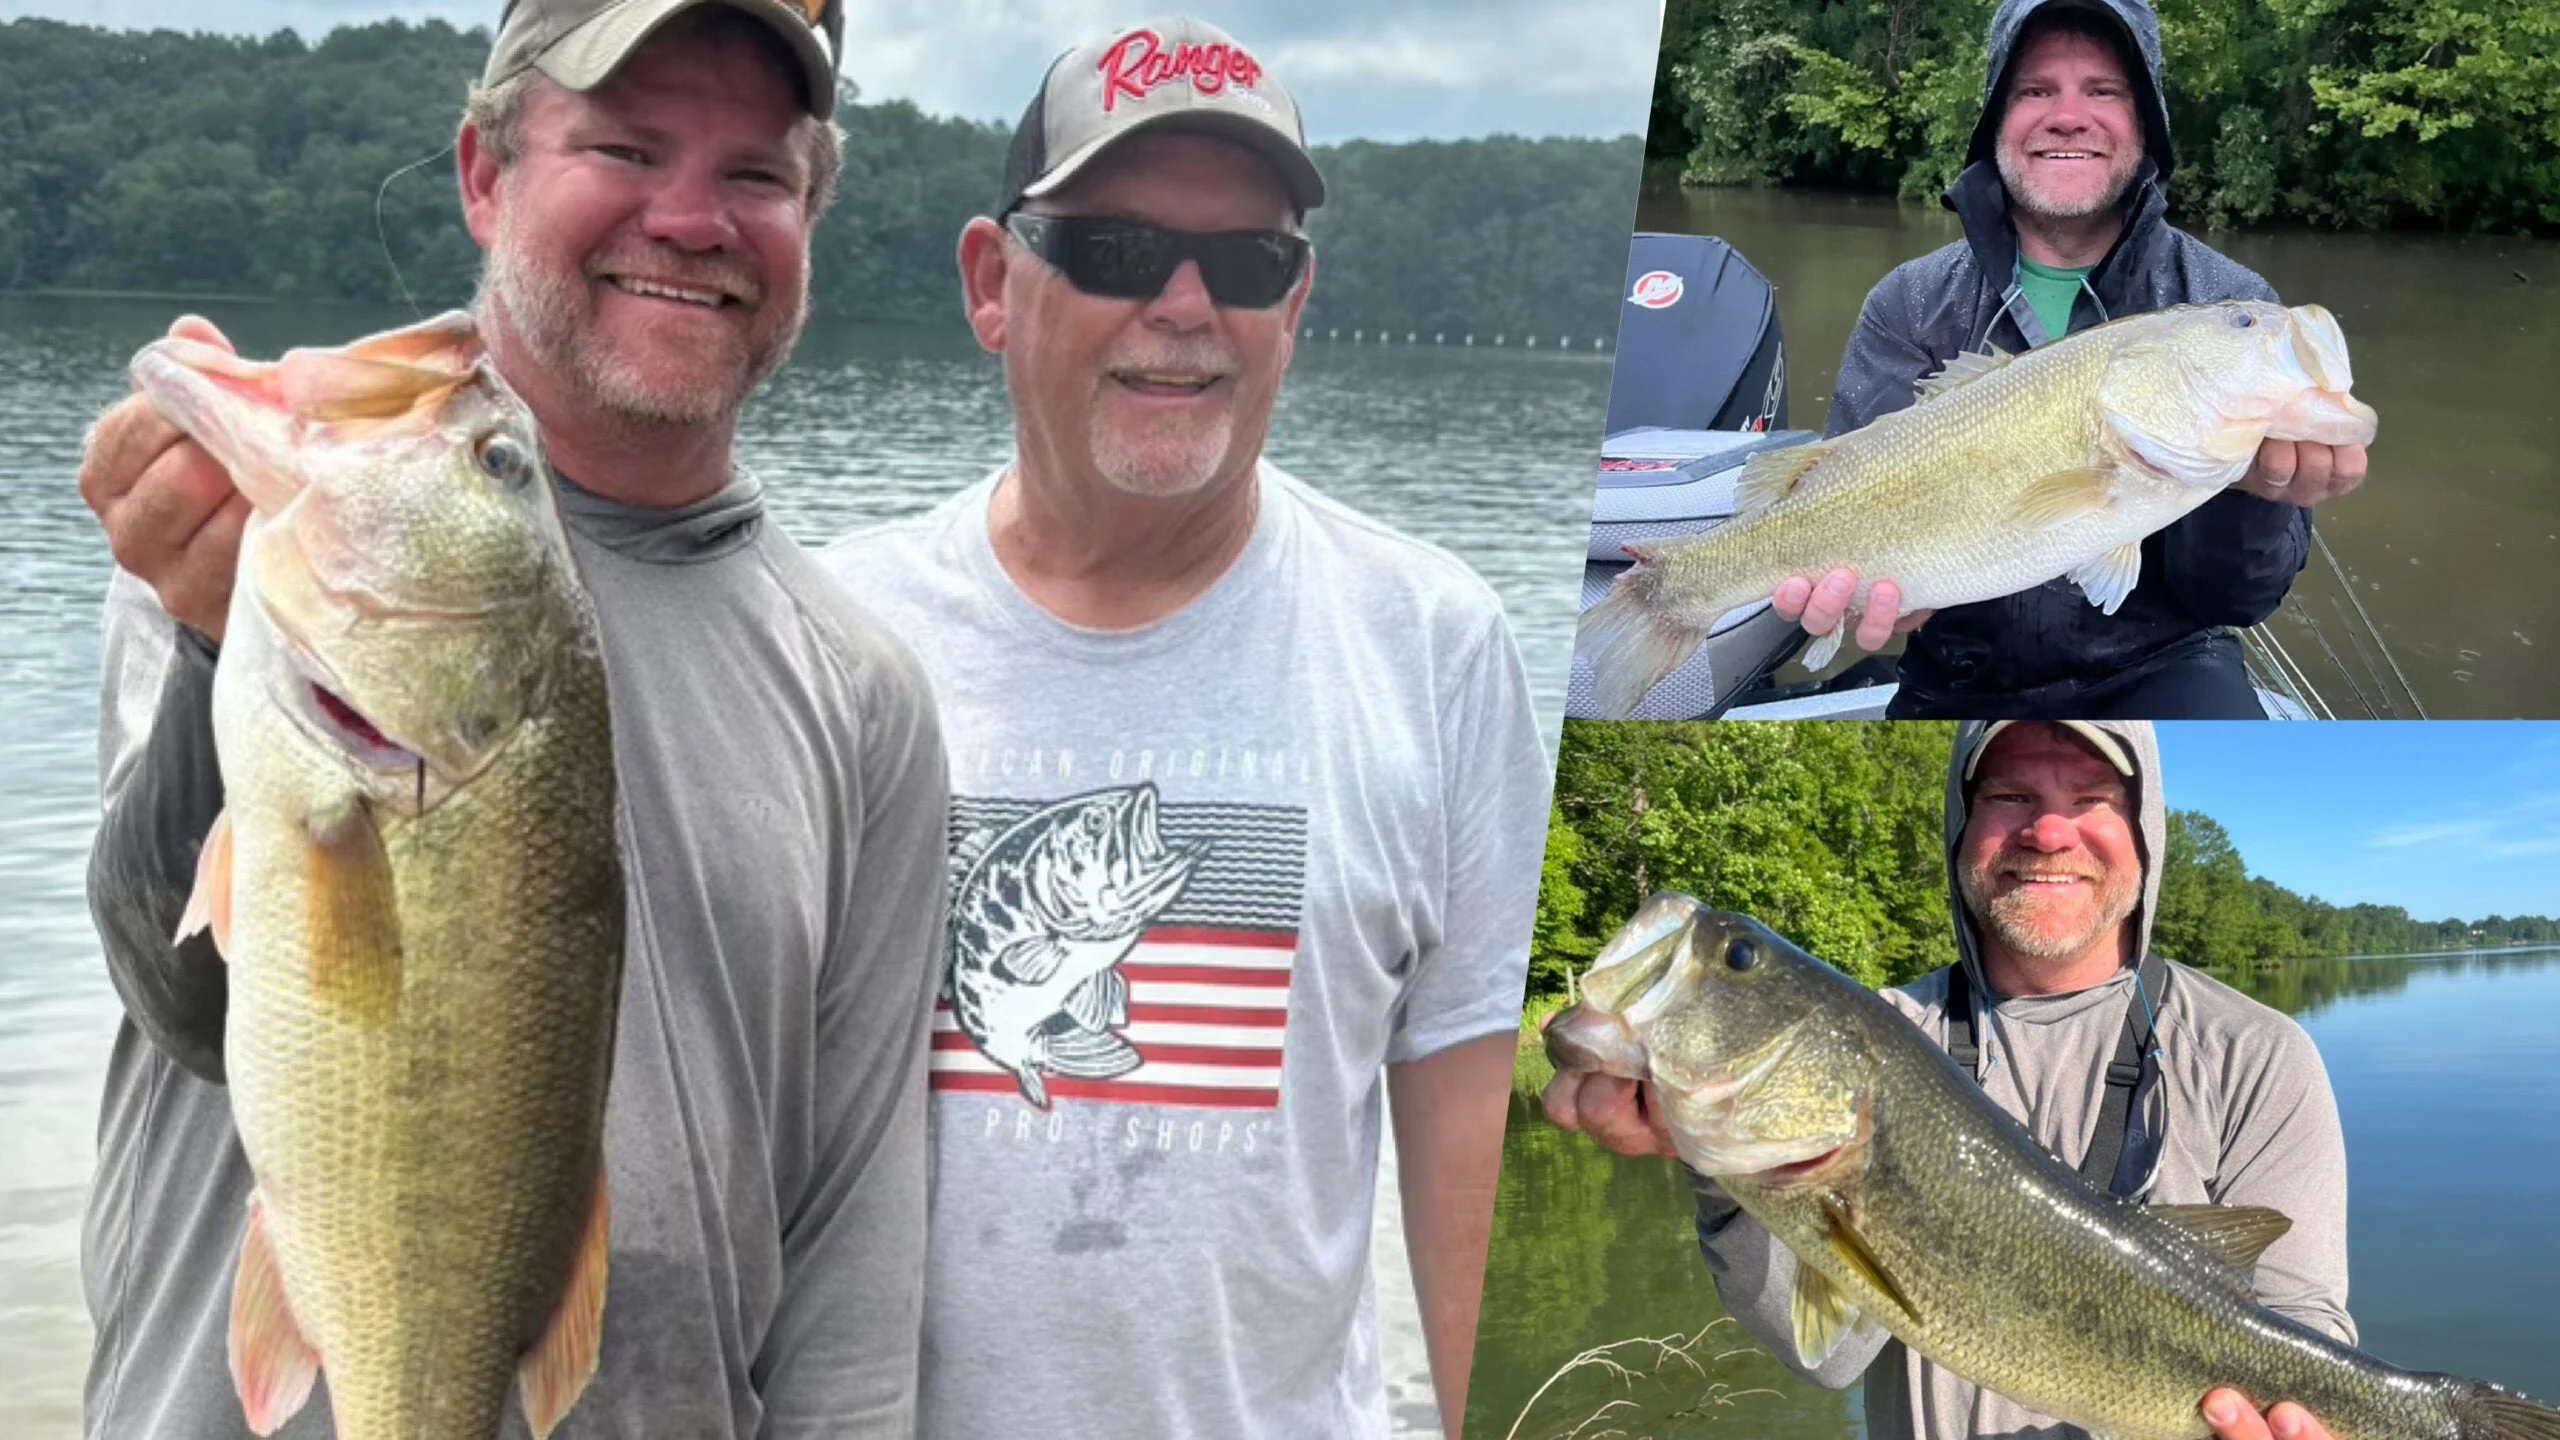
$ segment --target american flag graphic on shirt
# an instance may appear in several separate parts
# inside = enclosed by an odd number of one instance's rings
[[[949,969],[934,1021],[930,1085],[938,1091],[1014,1094],[1045,1110],[1060,1099],[1232,1109],[1277,1109],[1306,864],[1306,814],[1296,807],[1198,802],[1162,803],[1150,782],[1048,800],[953,797],[954,876]]]

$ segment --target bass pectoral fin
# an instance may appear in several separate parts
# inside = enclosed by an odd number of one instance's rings
[[[193,888],[172,941],[183,942],[199,931],[209,930],[217,952],[228,960],[233,912],[232,897],[233,843],[231,822],[226,808],[215,820],[200,849]]]
[[[259,1436],[271,1435],[302,1408],[308,1399],[321,1365],[319,1357],[303,1336],[290,1306],[266,1230],[262,1199],[253,1190],[234,1285],[228,1335],[230,1369],[249,1429]]]
[[[1066,946],[1052,937],[1040,936],[1017,941],[1003,947],[989,963],[998,976],[1026,985],[1043,983],[1054,975],[1067,956]]]
[[[1827,1250],[1841,1263],[1887,1297],[1914,1326],[1919,1325],[1921,1317],[1908,1295],[1876,1256],[1872,1248],[1857,1228],[1848,1206],[1834,1194],[1823,1198],[1822,1205],[1826,1220],[1824,1239]]]
[[[2011,519],[2030,529],[2049,529],[2104,509],[2112,501],[2114,490],[2114,470],[2112,466],[2092,466],[2056,472],[2034,481],[2012,502]]]
[[[385,1024],[396,1014],[402,979],[402,947],[396,887],[387,851],[371,811],[359,800],[313,815],[305,822],[305,924],[310,947],[310,980],[315,996],[351,1019],[368,1024]]]
[[[2198,1204],[2194,1205],[2156,1205],[2145,1207],[2149,1214],[2165,1221],[2200,1243],[2217,1258],[2236,1269],[2243,1277],[2251,1276],[2266,1247],[2290,1231],[2292,1221],[2285,1214],[2266,1207]]]
[[[609,1206],[604,1175],[597,1175],[589,1216],[561,1302],[540,1339],[526,1353],[518,1368],[522,1404],[533,1436],[543,1440],[567,1414],[595,1374],[600,1355],[610,1236]]]
[[[1790,1306],[1797,1357],[1806,1369],[1818,1367],[1827,1359],[1840,1338],[1867,1323],[1864,1316],[1825,1275],[1811,1267],[1799,1264]]]

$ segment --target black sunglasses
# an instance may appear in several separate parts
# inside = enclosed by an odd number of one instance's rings
[[[1060,270],[1077,290],[1093,296],[1120,299],[1154,299],[1186,258],[1196,260],[1210,297],[1220,306],[1263,310],[1282,302],[1303,271],[1312,247],[1304,237],[1280,231],[1255,230],[1201,234],[1170,230],[1135,220],[1101,217],[1055,217],[1016,212],[1006,217],[1007,228],[1044,261]]]

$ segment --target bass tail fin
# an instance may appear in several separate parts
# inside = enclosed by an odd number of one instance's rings
[[[1628,546],[1637,563],[1618,577],[1607,597],[1580,617],[1575,648],[1592,666],[1594,704],[1601,718],[1622,719],[1631,716],[1648,692],[1695,654],[1707,637],[1707,628],[1690,625],[1667,614],[1658,599],[1660,576],[1640,548]]]
[[[2468,1389],[2455,1402],[2459,1440],[2560,1440],[2560,1411],[2488,1382],[2460,1381]]]

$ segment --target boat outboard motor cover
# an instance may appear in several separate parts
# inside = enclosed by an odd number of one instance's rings
[[[1640,232],[1632,236],[1605,435],[1646,427],[1764,431],[1786,427],[1786,383],[1782,338],[1772,284],[1722,240],[1709,236]]]

